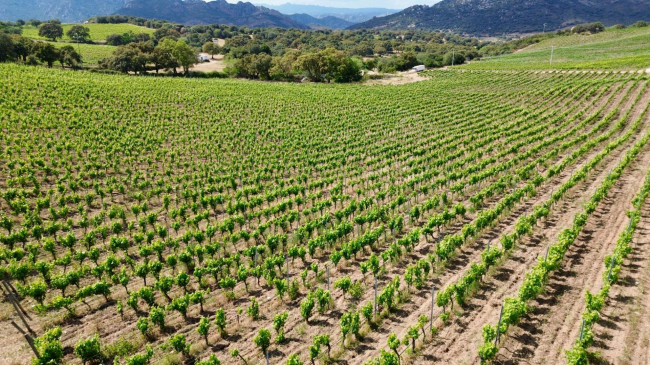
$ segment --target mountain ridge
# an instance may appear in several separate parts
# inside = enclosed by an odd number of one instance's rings
[[[490,36],[505,33],[528,33],[559,29],[582,23],[600,21],[607,25],[622,23],[631,23],[638,20],[646,20],[650,18],[650,0],[479,0],[444,0],[431,6],[418,5],[407,8],[400,12],[383,17],[377,17],[362,23],[353,25],[348,29],[420,29],[450,31],[475,35]]]
[[[307,14],[316,18],[321,18],[331,16],[353,23],[358,23],[366,21],[376,16],[383,16],[399,12],[402,9],[376,8],[348,8],[332,7],[313,5],[286,3],[279,5],[275,5],[260,3],[256,4],[271,9],[276,10],[284,14],[290,15],[299,14]]]
[[[329,29],[344,29],[354,24],[354,23],[345,20],[337,17],[331,16],[325,16],[321,18],[317,18],[305,13],[299,14],[292,14],[287,16],[298,22],[307,26],[312,29],[320,29],[324,28]]]
[[[134,0],[129,2],[122,8],[114,12],[116,14],[158,19],[176,22],[188,25],[209,24],[220,24],[255,27],[274,27],[307,29],[308,27],[275,10],[253,5],[249,2],[239,2],[234,5],[223,0],[216,0],[208,2],[201,0]]]
[[[56,1],[46,0],[0,0],[0,20],[7,20],[14,21],[20,19],[27,20],[32,18],[41,20],[58,19],[64,22],[80,22],[97,15],[107,15],[112,13],[130,1],[128,0],[60,0]]]

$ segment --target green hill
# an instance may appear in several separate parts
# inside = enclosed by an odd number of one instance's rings
[[[482,0],[443,0],[431,6],[418,5],[407,8],[400,12],[383,17],[377,17],[362,23],[353,25],[349,29],[411,29],[450,30],[456,32],[476,35],[493,36],[505,33],[529,33],[566,28],[578,24],[599,21],[606,25],[631,24],[638,20],[648,20],[650,4],[649,0]]]
[[[107,24],[90,23],[86,24],[82,24],[90,29],[91,41],[102,41],[112,34],[122,34],[130,31],[134,33],[143,33],[152,34],[156,30],[127,23],[115,24]],[[23,26],[23,36],[35,39],[46,39],[38,35],[38,28],[31,26]],[[72,40],[64,34],[75,24],[73,22],[68,24],[62,24],[64,35],[63,40]]]
[[[483,59],[462,67],[470,69],[638,69],[650,67],[650,27],[617,29],[609,28],[605,31],[597,34],[589,35],[575,34],[551,38],[511,54]],[[551,64],[551,53],[553,49],[553,61]]]

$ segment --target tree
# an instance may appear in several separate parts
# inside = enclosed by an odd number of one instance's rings
[[[53,22],[43,23],[39,28],[39,36],[47,38],[53,41],[63,36],[63,29],[61,25]]]
[[[362,79],[361,71],[359,65],[355,61],[348,57],[346,57],[332,72],[333,78],[335,82],[339,83],[343,83],[356,82]]]
[[[312,81],[318,82],[323,80],[324,63],[322,57],[317,53],[307,53],[309,54],[304,54],[298,57],[294,63],[294,68],[305,72],[307,78]]]
[[[41,61],[46,63],[50,69],[55,61],[59,60],[59,50],[57,49],[51,44],[43,42],[37,42],[34,48],[34,53],[37,58]]]
[[[111,34],[106,37],[106,44],[114,46],[118,46],[126,44],[125,43],[123,37],[119,34]]]
[[[235,63],[235,67],[237,71],[238,76],[255,79],[261,79],[266,80],[270,79],[270,72],[272,65],[272,57],[265,53],[261,53],[259,54],[249,54],[244,56]],[[269,242],[275,242],[274,240]]]
[[[30,39],[26,37],[18,37],[18,39],[14,41],[13,45],[14,51],[16,56],[21,58],[25,62],[27,61],[27,57],[31,54],[34,47],[35,42]],[[40,236],[40,232],[36,235]],[[0,56],[2,53],[0,50]]]
[[[296,50],[289,50],[281,57],[275,57],[272,62],[272,66],[269,72],[272,79],[279,80],[289,80],[293,79],[294,75],[294,65],[296,61],[300,55],[300,51]]]
[[[10,60],[14,60],[17,56],[14,42],[11,36],[0,32],[0,62],[5,62]],[[7,220],[2,220],[5,222],[11,223],[11,221]]]
[[[259,347],[263,354],[267,355],[268,357],[268,352],[267,352],[270,345],[271,335],[270,331],[267,331],[269,330],[263,328],[259,330],[258,335],[253,338],[253,342]]]
[[[196,54],[194,50],[186,43],[182,41],[177,41],[175,46],[172,52],[173,57],[176,59],[180,66],[182,66],[185,74],[189,74],[189,68],[198,62]]]
[[[75,345],[74,352],[82,361],[85,365],[88,362],[100,361],[102,359],[102,355],[100,345],[99,338],[97,334],[94,336],[86,340],[81,340]]]
[[[115,50],[112,57],[108,59],[105,66],[111,69],[125,73],[131,72],[140,73],[146,71],[147,56],[138,48],[132,45],[128,45],[119,47]]]
[[[72,68],[77,68],[82,62],[82,56],[75,51],[74,47],[68,45],[63,47],[59,51],[59,61],[62,67],[66,65]]]
[[[202,47],[202,51],[211,55],[211,58],[214,59],[214,55],[219,53],[220,52],[220,48],[218,45],[211,41],[204,43]]]
[[[87,27],[80,25],[73,25],[66,33],[66,34],[69,38],[74,40],[78,42],[88,42],[90,39],[90,29]]]
[[[170,39],[165,39],[156,47],[150,57],[150,60],[154,65],[157,74],[160,69],[172,69],[175,74],[176,72],[176,68],[180,66],[178,62],[172,54],[172,49],[173,51],[176,42]]]
[[[210,320],[206,317],[202,317],[199,323],[199,325],[197,329],[197,332],[204,337],[206,345],[209,345],[208,339],[210,324]]]
[[[38,353],[37,358],[33,360],[32,365],[54,365],[61,364],[64,354],[62,345],[60,339],[62,332],[61,327],[54,327],[46,332],[41,336],[34,340],[34,345]]]

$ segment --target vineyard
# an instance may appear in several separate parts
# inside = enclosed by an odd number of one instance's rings
[[[587,35],[574,34],[559,36],[539,42],[523,49],[518,52],[501,56],[485,58],[481,61],[470,64],[466,68],[475,69],[491,70],[500,69],[505,70],[538,69],[624,69],[628,70],[646,68],[650,65],[650,27],[630,27],[623,29],[611,27],[600,33]]]
[[[168,79],[75,72],[0,64],[0,271],[2,292],[0,310],[0,364],[292,364],[366,364],[587,363],[597,358],[607,362],[642,363],[650,361],[645,339],[649,336],[647,300],[650,283],[650,246],[643,238],[650,227],[650,112],[650,76],[641,72],[440,70],[426,74],[431,80],[396,86],[266,83],[235,80]]]

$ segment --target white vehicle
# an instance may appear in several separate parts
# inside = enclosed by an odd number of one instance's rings
[[[425,70],[425,66],[423,65],[419,65],[412,67],[412,71],[417,72],[423,71]]]

